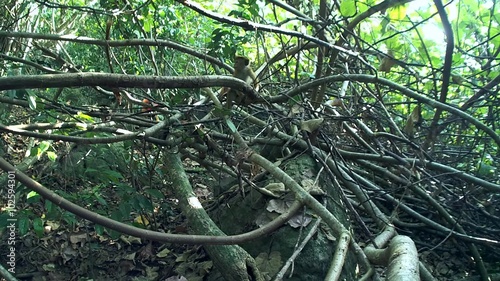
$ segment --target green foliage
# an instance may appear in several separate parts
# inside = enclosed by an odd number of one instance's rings
[[[34,219],[32,223],[34,232],[36,233],[38,237],[43,237],[44,231],[44,223],[42,219],[37,217],[37,218]]]
[[[30,226],[30,217],[34,217],[34,216],[31,211],[27,210],[26,211],[18,213],[17,223],[18,231],[20,235],[24,235],[29,232]]]
[[[237,53],[271,63],[265,73],[263,94],[272,96],[314,79],[318,50],[296,36],[243,29],[237,24],[219,23],[173,1],[70,1],[58,1],[72,7],[80,5],[96,11],[88,14],[73,8],[59,9],[41,5],[36,32],[42,34],[62,34],[104,40],[106,31],[106,23],[112,19],[110,40],[146,39],[166,40],[184,45],[189,52],[161,45],[127,45],[110,48],[113,73],[184,76],[213,73],[218,69],[190,53],[208,54],[228,64]],[[415,91],[424,96],[437,100],[441,93],[446,45],[442,23],[430,2],[416,1],[380,11],[365,19],[345,38],[339,37],[345,30],[345,24],[380,2],[373,0],[341,0],[331,19],[320,26],[328,33],[331,45],[342,38],[342,50],[333,62],[327,61],[333,50],[328,50],[326,63],[318,68],[330,69],[333,74],[345,73],[376,74]],[[48,157],[54,166],[57,181],[52,181],[41,175],[38,179],[65,198],[116,220],[145,227],[134,219],[139,215],[149,216],[160,207],[166,213],[170,211],[169,194],[163,190],[163,175],[153,173],[160,160],[154,158],[160,148],[129,141],[112,144],[87,145],[79,144],[69,148],[47,141],[38,141],[30,152],[30,156]],[[500,47],[498,10],[492,11],[491,1],[464,0],[450,2],[447,10],[455,38],[452,62],[452,82],[446,97],[446,104],[459,108],[500,73],[497,51]],[[55,110],[50,103],[57,93],[56,89],[10,90],[3,92],[4,97],[15,98],[28,103],[16,121],[10,113],[13,107],[0,104],[0,118],[3,124],[77,122],[92,125],[103,125],[131,131],[142,130],[134,118],[140,118],[138,106],[112,108],[115,98],[98,92],[93,87],[65,88],[56,101],[61,107]],[[441,157],[456,167],[490,180],[499,180],[498,146],[467,122],[457,122],[446,111],[440,116],[439,125],[446,121],[446,128],[434,143],[439,146],[460,151],[450,157],[444,153],[430,153],[438,162]],[[403,128],[418,102],[389,87],[351,81],[343,99],[349,110],[339,109],[341,115],[366,122],[374,132],[384,131],[396,134],[392,124],[375,122],[392,119],[399,128]],[[33,40],[51,52],[44,51],[16,38],[12,51],[19,57],[57,71],[111,72],[106,56],[106,46],[72,41]],[[299,3],[290,0],[307,15],[314,15],[311,21],[302,21],[292,14],[255,0],[240,0],[226,5],[201,1],[204,8],[227,17],[256,22],[303,33],[309,36],[318,36],[318,1]],[[46,222],[57,221],[73,226],[80,223],[79,219],[34,193],[20,188],[20,204],[27,207],[17,213],[20,235],[32,231],[42,237]],[[150,90],[126,89],[139,99],[146,97],[164,102],[169,108],[185,113],[182,122],[195,120],[189,111],[201,96],[200,91],[189,89]],[[500,132],[497,87],[493,89],[465,111]],[[2,68],[7,76],[46,73],[39,68],[5,59]],[[415,143],[424,142],[436,108],[422,103],[422,126],[417,129]],[[85,125],[76,128],[54,130],[50,133],[91,138],[114,135],[108,132],[86,131]],[[228,119],[219,123],[226,133],[241,130],[240,124]],[[304,105],[304,95],[292,97],[278,106],[289,107]],[[276,62],[269,59],[283,50],[291,50],[300,46],[300,55],[293,53]],[[90,106],[107,105],[113,125],[103,116],[96,113]],[[379,67],[388,53],[396,59],[394,66],[383,72]],[[225,109],[214,109],[216,117],[237,117],[239,113]],[[336,98],[342,82],[327,85],[332,100]],[[102,235],[108,233],[116,239],[120,234],[100,226],[95,226],[96,233]],[[412,149],[397,148],[402,156],[414,153]],[[32,3],[23,2],[19,7],[27,13]],[[7,213],[0,214],[0,228],[6,217]],[[469,149],[467,156],[460,154],[463,146]],[[184,138],[193,142],[194,135]]]
[[[398,5],[389,9],[388,10],[388,17],[389,17],[391,21],[399,21],[403,20],[406,16],[407,10],[407,6],[405,5]]]
[[[152,198],[159,199],[163,199],[165,198],[163,194],[159,190],[150,188],[144,190],[145,193],[150,195]]]
[[[10,217],[8,210],[4,209],[3,209],[1,210],[0,211],[0,230],[3,231],[8,225],[8,220]]]
[[[38,237],[43,237],[45,232],[45,221],[57,221],[62,220],[71,225],[75,223],[74,215],[57,207],[51,202],[42,198],[40,195],[33,191],[29,191],[26,187],[20,186],[16,191],[16,197],[19,198],[16,202],[16,206],[32,206],[30,207],[25,207],[22,209],[14,210],[17,230],[19,235],[24,235],[33,230]],[[0,218],[7,218],[9,213],[7,209],[0,213]],[[3,220],[0,224],[0,229],[4,229],[7,225],[8,220]],[[44,202],[43,207],[42,206],[41,202]],[[69,218],[73,218],[70,221]]]
[[[152,203],[150,199],[142,195],[140,195],[132,198],[131,199],[129,202],[130,205],[131,203],[132,208],[136,210],[143,210],[149,213],[152,213],[153,211],[153,207]]]
[[[345,17],[351,17],[355,15],[356,15],[357,11],[356,2],[358,1],[352,0],[342,0],[340,6],[340,13]]]
[[[222,27],[215,29],[212,33],[210,42],[208,42],[209,54],[216,57],[220,56],[232,59],[236,54],[245,54],[245,49],[242,47],[254,39],[254,35],[250,32],[241,34],[239,29],[230,26],[224,25]]]

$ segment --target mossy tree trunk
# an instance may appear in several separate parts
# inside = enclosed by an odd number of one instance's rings
[[[205,211],[196,197],[183,167],[178,153],[166,152],[164,162],[168,165],[165,171],[168,182],[168,188],[171,188],[174,194],[179,201],[182,212],[187,217],[189,226],[193,234],[220,236],[225,235],[212,220]],[[219,270],[225,280],[263,280],[254,260],[244,249],[236,245],[204,246],[204,247],[213,262],[215,267]]]

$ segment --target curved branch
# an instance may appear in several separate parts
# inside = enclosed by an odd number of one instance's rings
[[[351,36],[355,27],[362,21],[368,18],[374,14],[382,11],[397,5],[403,5],[414,0],[387,0],[371,7],[367,10],[354,18],[354,20],[349,23],[342,34],[335,43],[335,47],[343,46],[349,36]],[[331,75],[333,69],[339,53],[338,48],[333,48],[330,57],[329,65],[324,76],[328,76]],[[321,86],[316,96],[316,100],[312,100],[313,104],[319,105],[323,99],[326,91],[326,86],[320,85]]]
[[[345,74],[341,75],[338,75],[321,78],[299,86],[285,94],[271,98],[268,101],[272,103],[282,103],[287,101],[292,97],[304,92],[313,87],[324,84],[349,80],[359,82],[385,85],[399,92],[404,95],[415,99],[430,106],[447,111],[466,120],[485,132],[493,139],[498,146],[500,146],[500,136],[492,129],[480,121],[468,114],[452,106],[440,102],[418,93],[392,81],[387,79],[371,75],[359,74]]]
[[[0,90],[24,89],[33,88],[53,88],[83,86],[97,86],[113,88],[149,88],[153,89],[196,88],[215,87],[224,86],[239,90],[247,94],[257,95],[253,87],[241,80],[230,76],[213,75],[199,76],[149,76],[99,73],[73,73],[69,74],[54,74],[32,75],[24,75],[4,77],[0,77]]]
[[[443,27],[445,31],[446,39],[447,43],[446,48],[445,60],[443,68],[441,91],[439,101],[445,103],[447,99],[448,87],[449,87],[451,72],[454,44],[454,38],[452,28],[443,5],[440,0],[434,0],[435,5],[440,16]],[[442,109],[438,108],[435,113],[432,121],[430,127],[429,133],[426,140],[423,145],[423,149],[426,151],[430,144],[434,142],[439,132],[439,127],[438,123],[440,118],[443,111]]]
[[[216,236],[194,235],[168,234],[137,228],[111,219],[100,215],[77,205],[56,194],[17,169],[0,156],[0,169],[7,171],[15,171],[16,180],[28,187],[56,205],[66,210],[92,222],[102,225],[119,232],[137,237],[153,240],[154,241],[187,244],[222,245],[239,244],[254,239],[265,236],[277,229],[290,219],[303,205],[295,201],[288,211],[282,214],[273,221],[258,229],[243,234],[230,236]]]
[[[233,70],[230,66],[225,64],[218,59],[214,57],[194,51],[192,48],[164,39],[142,39],[120,40],[111,40],[107,41],[102,39],[96,39],[84,36],[68,35],[43,34],[24,32],[16,32],[0,31],[0,38],[4,37],[19,38],[27,38],[48,40],[57,41],[65,41],[107,47],[146,46],[159,46],[171,48],[193,56],[219,66],[227,70],[232,74]]]
[[[405,162],[417,164],[422,167],[427,167],[428,169],[432,169],[449,174],[452,174],[456,177],[461,179],[478,185],[492,192],[500,192],[500,185],[478,178],[474,176],[453,168],[446,165],[431,161],[425,161],[420,159],[414,158],[404,158]],[[354,152],[347,151],[338,149],[343,158],[347,159],[356,160],[363,159],[373,161],[377,161],[382,163],[401,164],[399,160],[394,158],[390,156],[381,156],[377,154],[370,154]]]
[[[73,74],[49,75],[19,76],[4,77],[0,78],[0,90],[37,88],[88,86],[122,87],[139,88],[199,88],[221,86],[226,86],[253,95],[257,95],[252,87],[243,81],[233,77],[213,75],[201,76],[187,76],[183,77],[126,75],[118,74],[90,73],[75,73]],[[434,107],[447,111],[456,115],[473,124],[478,128],[484,131],[500,146],[500,136],[495,133],[495,131],[468,114],[458,109],[422,95],[392,81],[372,75],[356,74],[345,74],[321,78],[299,86],[284,95],[269,99],[269,102],[285,102],[291,97],[299,94],[312,87],[328,83],[349,80],[367,83],[378,83],[394,89],[407,96]]]
[[[176,0],[176,1],[197,12],[212,19],[216,20],[220,22],[238,26],[246,30],[255,31],[259,30],[281,34],[304,39],[318,44],[318,45],[330,48],[334,48],[336,47],[327,42],[306,34],[274,26],[261,24],[242,19],[230,18],[214,12],[208,11],[202,7],[198,4],[187,0]]]

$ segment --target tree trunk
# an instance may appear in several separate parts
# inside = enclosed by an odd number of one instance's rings
[[[221,236],[225,235],[215,224],[202,207],[200,203],[194,194],[190,183],[182,165],[179,154],[166,152],[165,155],[165,162],[169,167],[164,170],[168,179],[168,188],[172,189],[176,198],[179,200],[183,214],[187,217],[189,226],[193,234]],[[220,272],[225,280],[231,281],[234,280],[263,280],[254,260],[244,249],[236,245],[225,245],[221,246],[203,246],[212,260],[215,266]]]

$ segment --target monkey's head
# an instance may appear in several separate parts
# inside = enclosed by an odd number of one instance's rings
[[[243,56],[236,56],[234,60],[234,69],[237,70],[241,70],[248,66],[250,62],[249,59]]]

